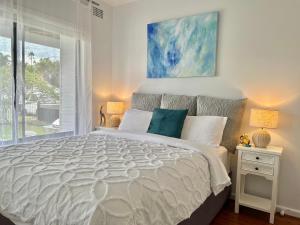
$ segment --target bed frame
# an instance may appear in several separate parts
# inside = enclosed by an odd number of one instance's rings
[[[0,225],[14,225],[11,221],[0,214]]]
[[[179,225],[209,225],[220,211],[229,197],[231,190],[231,186],[230,186],[228,187],[227,187],[220,193],[216,196],[212,193],[204,202],[199,208],[192,213],[191,217],[185,220],[178,224]]]

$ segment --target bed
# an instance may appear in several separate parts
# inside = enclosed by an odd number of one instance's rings
[[[107,225],[161,225],[175,224],[186,225],[196,224],[208,225],[226,201],[230,188],[230,182],[227,150],[229,145],[225,144],[223,148],[196,144],[188,141],[158,135],[119,131],[104,130],[91,133],[85,136],[67,137],[49,140],[42,140],[31,143],[5,147],[0,150],[0,213],[9,219],[17,225],[50,225],[54,224]],[[149,95],[143,97],[134,95],[133,100],[133,107],[139,108],[155,104],[163,105],[161,98],[159,103]],[[174,108],[190,107],[194,105],[182,106],[177,104]],[[182,95],[174,98],[182,100]],[[225,143],[232,143],[224,139]],[[233,114],[237,117],[236,110]]]

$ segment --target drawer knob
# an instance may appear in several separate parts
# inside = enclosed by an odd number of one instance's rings
[[[256,159],[257,160],[259,160],[261,158],[257,156]]]
[[[254,169],[258,171],[260,169],[257,167]]]

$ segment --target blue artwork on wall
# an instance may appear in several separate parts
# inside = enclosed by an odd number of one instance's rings
[[[193,77],[204,76],[214,76],[216,69],[216,55],[217,43],[218,21],[218,12],[212,12],[203,14],[165,21],[156,23],[148,24],[148,45],[147,78],[154,78]]]

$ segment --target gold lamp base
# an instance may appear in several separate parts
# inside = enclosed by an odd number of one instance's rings
[[[261,129],[259,130],[253,134],[252,139],[255,146],[259,148],[265,148],[270,144],[271,138],[270,134],[264,129]]]
[[[109,127],[116,128],[114,127],[119,127],[121,121],[120,117],[116,115],[112,115],[109,120]]]

